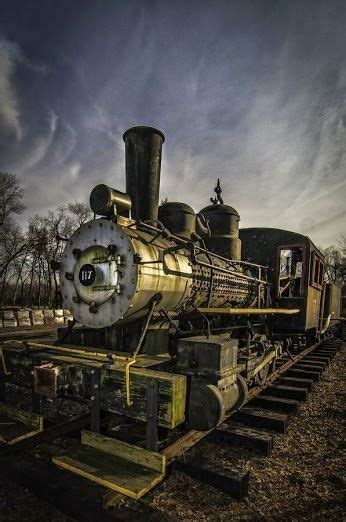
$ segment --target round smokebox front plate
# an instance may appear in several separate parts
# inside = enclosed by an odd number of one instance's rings
[[[112,297],[114,291],[120,290],[119,276],[117,259],[119,254],[115,253],[110,255],[107,249],[102,246],[96,245],[88,248],[81,254],[80,258],[76,261],[74,269],[74,285],[77,293],[81,300],[90,305],[95,302],[98,305],[102,304]],[[120,265],[119,270],[121,271]]]
[[[134,251],[131,241],[122,228],[107,219],[97,219],[82,225],[72,236],[67,245],[62,258],[60,270],[60,277],[61,291],[65,306],[70,310],[74,318],[83,325],[94,328],[102,328],[111,325],[123,317],[131,307],[132,298],[136,291],[137,273],[137,265],[133,262]]]

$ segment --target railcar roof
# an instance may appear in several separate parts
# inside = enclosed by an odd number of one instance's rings
[[[285,233],[292,235],[292,237],[300,238],[300,241],[308,242],[313,249],[317,251],[323,259],[324,255],[321,251],[313,242],[309,237],[299,233],[285,229],[278,228],[272,227],[247,227],[245,228],[240,228],[239,232],[246,231],[265,231],[270,233],[270,231],[280,232]]]

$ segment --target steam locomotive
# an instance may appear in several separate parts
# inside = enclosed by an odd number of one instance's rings
[[[30,351],[12,347],[6,349],[7,365],[12,368],[21,366],[21,372],[13,371],[9,378],[15,380],[26,371],[28,380],[34,379],[34,391],[37,396],[54,397],[64,396],[93,401],[92,411],[99,409],[142,420],[147,420],[147,391],[153,384],[158,395],[158,425],[171,429],[182,424],[190,429],[209,430],[218,425],[227,414],[239,408],[247,398],[249,386],[264,383],[283,351],[300,350],[319,335],[322,329],[321,321],[323,300],[323,256],[307,237],[276,229],[243,229],[239,235],[239,213],[222,201],[220,183],[210,204],[197,213],[184,202],[164,202],[159,206],[161,155],[164,136],[161,131],[150,127],[132,127],[124,133],[126,165],[126,194],[101,183],[92,190],[90,198],[94,219],[80,226],[68,241],[60,263],[60,284],[64,304],[71,312],[74,319],[67,328],[59,328],[57,343],[31,347]]]

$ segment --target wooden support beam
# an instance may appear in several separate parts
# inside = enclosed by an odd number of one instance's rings
[[[13,339],[27,339],[46,338],[55,334],[57,330],[58,325],[52,326],[50,327],[46,325],[43,327],[38,326],[34,327],[29,327],[25,329],[18,327],[14,327],[13,329],[6,331],[0,330],[0,342]]]
[[[258,407],[270,410],[289,413],[297,411],[299,405],[299,401],[289,398],[285,398],[274,396],[260,394],[254,398],[248,403],[249,407]]]
[[[15,419],[16,419],[42,432],[43,426],[43,417],[29,411],[25,411],[9,405],[7,404],[0,403],[0,412],[8,415]]]
[[[249,476],[249,472],[230,471],[230,470],[217,463],[205,460],[204,462],[200,462],[200,459],[197,461],[191,460],[185,462],[179,461],[175,464],[175,468],[191,476],[228,494],[237,500],[241,500],[248,495]]]
[[[187,379],[185,375],[175,374],[139,366],[130,366],[130,389],[132,405],[127,407],[126,396],[126,382],[125,365],[115,364],[103,368],[104,362],[92,359],[91,355],[85,358],[83,354],[67,355],[68,350],[60,353],[50,352],[48,346],[35,344],[35,351],[29,356],[35,358],[35,363],[39,365],[41,361],[48,361],[58,365],[74,365],[83,371],[87,372],[93,369],[101,368],[101,376],[102,384],[100,398],[102,410],[108,411],[144,421],[146,420],[146,387],[148,380],[154,380],[158,382],[159,389],[158,404],[158,425],[172,430],[185,421],[185,412]],[[6,355],[11,371],[16,365],[27,364],[27,359],[18,361],[18,353],[25,351],[19,346],[6,346]]]
[[[92,431],[82,430],[81,435],[81,442],[86,446],[94,448],[110,455],[124,459],[127,461],[140,465],[161,473],[165,473],[166,465],[165,457],[160,454],[116,439],[91,432]]]
[[[90,415],[91,419],[90,426],[91,431],[99,433],[100,429],[100,397],[101,375],[101,368],[94,368],[90,370],[91,376],[91,386],[90,409]]]
[[[269,456],[272,451],[274,438],[272,434],[259,429],[256,430],[252,428],[234,423],[229,424],[223,424],[211,433],[210,437],[215,441],[229,444],[233,446],[249,448],[267,456]]]
[[[157,452],[158,450],[158,381],[149,381],[146,391],[147,410],[146,423],[146,449]]]
[[[6,401],[6,386],[5,375],[2,373],[0,373],[0,402],[5,403]]]
[[[280,433],[285,433],[287,425],[287,416],[280,413],[265,411],[260,409],[247,407],[243,407],[242,409],[232,415],[231,419],[232,419],[248,426],[258,427],[268,429]]]
[[[121,414],[144,421],[146,421],[147,404],[146,389],[148,381],[156,381],[158,385],[158,424],[160,426],[172,429],[182,423],[185,419],[186,390],[187,382],[186,376],[148,369],[131,367],[130,376],[131,398],[133,403],[129,408],[126,404],[126,394],[125,375],[123,369],[113,369],[105,370],[101,396],[101,406],[105,410]],[[117,393],[113,392],[117,389]]]
[[[36,433],[29,438],[23,439],[16,443],[15,447],[10,446],[7,450],[1,449],[1,455],[22,451],[24,449],[31,446],[31,447],[46,441],[51,441],[68,433],[77,432],[81,429],[90,425],[90,418],[89,414],[85,414],[67,421],[52,425],[47,427],[42,431]]]

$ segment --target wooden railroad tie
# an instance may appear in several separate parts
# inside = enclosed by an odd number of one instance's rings
[[[174,466],[178,470],[183,472],[188,475],[216,488],[228,494],[237,500],[241,500],[248,495],[249,476],[249,472],[235,471],[230,470],[219,463],[205,459],[201,460],[201,458],[191,458],[184,462],[180,461],[177,461]]]
[[[296,377],[306,379],[310,379],[316,382],[320,381],[320,373],[318,372],[311,371],[298,368],[292,367],[285,372],[285,376],[290,377]]]
[[[323,365],[323,369],[327,369],[326,368],[329,364],[329,358],[320,357],[316,356],[315,357],[309,356],[311,357],[306,357],[301,360],[301,362],[315,364],[313,363],[317,363],[319,365]]]
[[[276,382],[281,384],[304,389],[311,391],[314,383],[315,382],[311,379],[307,379],[296,377],[288,377],[286,375],[279,377]]]
[[[338,350],[332,350],[324,348],[323,350],[322,348],[319,350],[314,352],[316,355],[321,356],[327,356],[331,358],[332,358],[336,355],[337,351]]]
[[[301,400],[306,400],[307,396],[307,390],[302,388],[281,384],[274,384],[266,387],[266,394],[271,395],[275,397],[279,397],[288,399]]]
[[[307,359],[316,360],[320,360],[329,364],[329,363],[333,357],[334,356],[329,355],[325,355],[318,353],[316,353],[312,352],[311,354],[310,352],[306,358]]]
[[[318,353],[320,351],[325,351],[335,354],[333,353],[337,353],[339,351],[340,347],[339,345],[319,345],[314,351],[314,353]]]
[[[332,346],[341,347],[342,343],[342,341],[343,340],[334,338],[334,339],[325,340],[320,343],[320,346]]]
[[[252,399],[248,404],[252,407],[252,406],[270,410],[289,413],[297,411],[299,405],[299,401],[289,398],[278,397],[274,396],[261,394]]]
[[[260,429],[256,429],[237,423],[232,422],[231,425],[223,424],[210,434],[211,439],[216,442],[227,443],[234,446],[247,448],[268,456],[272,453],[274,439],[273,434]]]
[[[232,415],[232,419],[248,426],[264,428],[279,433],[285,433],[286,431],[288,416],[283,414],[271,411],[267,411],[257,408],[244,407]]]
[[[328,353],[320,352],[316,352],[318,353],[312,353],[308,355],[313,359],[322,358],[328,361],[328,364],[333,358],[335,356]]]
[[[323,372],[323,366],[320,365],[316,363],[305,363],[301,361],[300,361],[294,365],[293,368],[297,369],[301,369],[315,372],[319,373],[321,375]]]

